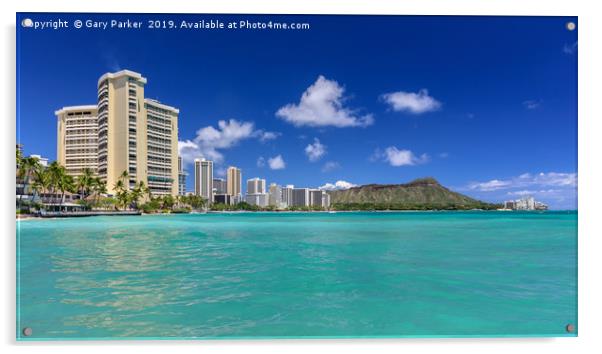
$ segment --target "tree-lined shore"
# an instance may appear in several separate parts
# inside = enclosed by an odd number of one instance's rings
[[[190,212],[194,210],[203,210],[207,204],[202,197],[191,195],[187,196],[153,195],[144,181],[138,181],[129,189],[129,174],[125,170],[113,186],[114,194],[109,196],[106,183],[89,168],[84,168],[78,176],[72,176],[68,174],[64,166],[55,161],[46,166],[42,165],[37,157],[23,157],[18,149],[16,155],[17,175],[17,184],[23,186],[17,198],[17,214],[34,214],[50,208],[54,210],[62,210],[66,204],[66,196],[70,195],[76,204],[84,211],[97,210],[112,210],[116,211],[137,210],[147,213],[164,212]]]
[[[127,171],[123,172],[112,187],[113,194],[108,194],[107,184],[89,168],[85,168],[75,177],[68,174],[66,168],[55,161],[46,166],[42,166],[36,157],[25,157],[17,150],[16,160],[17,166],[17,184],[23,186],[21,193],[17,193],[17,214],[39,214],[49,210],[56,211],[67,211],[66,204],[73,210],[74,205],[80,211],[138,211],[145,214],[160,213],[188,213],[196,211],[214,211],[218,212],[233,211],[386,211],[435,210],[497,210],[501,205],[482,202],[449,190],[432,178],[417,179],[409,183],[396,185],[370,185],[355,187],[350,189],[329,192],[334,202],[327,208],[320,206],[294,206],[283,208],[272,206],[260,207],[243,201],[232,205],[217,203],[210,203],[198,195],[154,195],[144,181],[138,181],[130,186],[130,177]],[[66,203],[66,195],[71,202]]]

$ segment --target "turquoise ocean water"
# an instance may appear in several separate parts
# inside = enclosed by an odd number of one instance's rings
[[[511,336],[573,336],[564,330],[569,322],[577,327],[577,212],[431,212],[359,213],[261,213],[100,217],[23,221],[18,224],[17,325],[19,339],[172,338],[319,337]],[[20,329],[31,326],[34,335],[23,338]]]

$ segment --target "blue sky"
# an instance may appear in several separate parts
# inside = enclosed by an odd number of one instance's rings
[[[146,96],[179,108],[179,139],[182,153],[189,162],[201,154],[216,161],[216,174],[231,164],[242,168],[244,179],[258,176],[277,183],[311,187],[338,188],[371,183],[403,183],[419,177],[432,176],[452,189],[486,201],[501,201],[531,194],[556,209],[576,208],[577,164],[577,32],[566,29],[569,17],[439,17],[352,16],[86,15],[29,14],[20,16],[39,21],[50,19],[136,19],[144,22],[152,17],[180,22],[201,20],[302,22],[310,24],[310,30],[143,30],[37,29],[18,27],[18,141],[25,145],[25,152],[56,158],[56,109],[64,106],[96,103],[96,81],[105,72],[128,69],[142,73],[147,79]]]

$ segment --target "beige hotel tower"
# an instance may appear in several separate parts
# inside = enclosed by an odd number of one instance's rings
[[[242,174],[240,169],[231,165],[227,170],[227,194],[234,197],[240,196],[242,192]]]
[[[55,112],[57,119],[57,161],[66,168],[68,174],[75,176],[79,175],[84,168],[88,168],[97,174],[98,156],[98,138],[97,105],[89,105],[87,106],[79,106],[65,107]]]
[[[106,183],[109,193],[114,193],[113,187],[124,171],[128,171],[129,177],[128,185],[131,189],[137,181],[144,181],[154,195],[178,195],[178,109],[144,97],[144,86],[148,80],[140,74],[126,69],[115,73],[107,73],[100,77],[97,87],[98,101],[97,106],[84,106],[91,108],[89,116],[96,114],[97,134],[93,134],[91,128],[80,138],[93,144],[92,140],[97,140],[97,162],[94,169]],[[82,107],[66,107],[56,112],[58,119],[58,150],[59,162],[65,166],[70,174],[76,175],[81,164],[73,164],[80,155],[73,155],[80,148],[69,140],[69,132],[62,126],[68,126],[69,113],[78,113]]]

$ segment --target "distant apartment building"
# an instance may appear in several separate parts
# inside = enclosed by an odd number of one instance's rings
[[[30,157],[37,159],[38,162],[40,166],[44,167],[48,167],[49,159],[37,154],[31,154]]]
[[[526,197],[515,201],[515,208],[518,210],[535,210],[535,199],[532,197]]]
[[[239,199],[242,193],[242,174],[240,169],[236,167],[230,166],[227,170],[227,194],[228,194],[236,198],[236,202],[240,201]]]
[[[323,192],[322,197],[322,207],[326,209],[330,208],[331,202],[331,198],[329,193],[325,192]]]
[[[83,169],[88,168],[97,174],[98,164],[98,132],[97,109],[97,105],[86,105],[82,106],[75,106],[65,107],[54,112],[57,117],[57,162],[65,167],[68,174],[74,176],[80,175]]]
[[[530,197],[525,197],[520,199],[508,201],[504,201],[504,209],[515,210],[533,211],[534,210],[547,210],[548,206],[542,202],[536,201],[533,197],[529,196]]]
[[[214,203],[221,204],[232,205],[233,203],[233,197],[227,194],[215,194],[214,197]]]
[[[505,201],[504,204],[504,209],[507,209],[512,210],[516,209],[516,204],[514,200],[510,201]]]
[[[254,178],[247,180],[247,194],[261,194],[266,193],[266,180],[264,179],[257,178]]]
[[[309,188],[293,188],[292,191],[292,197],[291,204],[289,204],[289,206],[300,207],[306,207],[310,205],[310,192]]]
[[[284,207],[284,204],[282,200],[282,190],[281,186],[280,186],[275,183],[271,183],[269,187],[269,192],[268,190],[269,197],[268,204],[271,206],[276,206],[274,207],[280,208]]]
[[[255,205],[261,207],[267,207],[269,202],[269,194],[265,193],[256,193],[252,194],[246,194],[246,202],[251,205]]]
[[[281,198],[283,205],[283,207],[287,207],[292,206],[292,202],[293,196],[292,192],[294,188],[294,185],[287,185],[281,189]]]
[[[178,194],[181,195],[185,195],[186,193],[186,181],[188,173],[184,170],[184,167],[182,157],[178,156]]]
[[[309,192],[309,204],[310,206],[321,207],[323,202],[322,200],[323,198],[323,191],[318,189],[310,189]]]
[[[91,168],[106,182],[109,193],[114,194],[113,187],[125,170],[128,174],[127,187],[132,188],[136,182],[143,181],[154,195],[175,195],[179,194],[178,151],[178,109],[144,97],[144,87],[148,80],[140,74],[126,69],[115,73],[106,73],[99,78],[97,88],[97,105],[66,107],[56,112],[58,120],[58,129],[57,150],[58,162],[65,166],[69,174],[76,175],[85,167]]]
[[[210,203],[214,202],[213,201],[213,162],[203,159],[195,159],[194,164],[194,195],[200,196],[206,200]]]
[[[214,178],[213,180],[213,184],[214,194],[227,194],[227,183],[225,179],[221,178]]]

